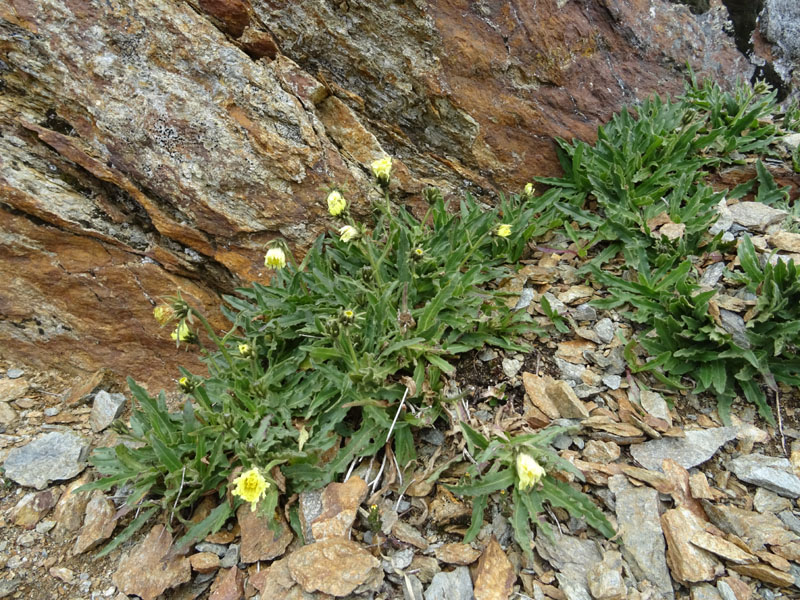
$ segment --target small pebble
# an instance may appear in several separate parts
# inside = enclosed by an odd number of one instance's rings
[[[60,407],[49,407],[44,410],[44,414],[48,417],[52,417],[58,415],[61,411]]]
[[[32,546],[35,542],[35,537],[33,533],[28,532],[21,535],[17,538],[17,544],[23,547],[28,547]]]
[[[618,375],[608,375],[602,378],[602,383],[612,390],[616,390],[620,387],[621,383],[621,377]]]
[[[224,556],[221,558],[220,565],[221,568],[230,568],[234,566],[238,563],[239,557],[239,544],[231,544],[228,548]]]
[[[35,525],[35,530],[37,533],[44,534],[48,532],[54,528],[57,522],[53,520],[44,520]]]
[[[24,374],[24,371],[20,369],[17,368],[13,368],[8,370],[6,375],[10,379],[16,379],[20,377]]]

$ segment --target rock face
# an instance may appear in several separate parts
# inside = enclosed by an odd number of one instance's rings
[[[680,91],[683,76],[675,67],[689,61],[697,73],[728,81],[751,70],[723,29],[725,12],[718,0],[702,16],[663,0],[601,0],[591,3],[542,0],[534,3],[480,2],[393,3],[260,0],[121,1],[9,0],[0,5],[0,267],[5,292],[0,300],[0,337],[7,358],[39,365],[55,359],[78,374],[106,367],[158,386],[175,375],[177,362],[195,369],[194,355],[179,352],[150,316],[157,299],[181,289],[184,296],[210,313],[216,326],[225,326],[216,310],[219,294],[242,282],[268,279],[262,260],[266,241],[283,236],[299,254],[326,225],[322,185],[345,184],[356,214],[363,214],[371,195],[368,164],[385,152],[396,157],[395,187],[409,201],[431,182],[450,192],[467,185],[477,192],[514,191],[533,176],[557,173],[552,136],[592,138],[596,127],[622,105],[653,92]]]

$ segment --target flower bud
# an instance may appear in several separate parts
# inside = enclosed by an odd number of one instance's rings
[[[244,343],[240,343],[242,344],[238,344],[238,351],[241,356],[246,358],[252,356],[252,348],[250,344]]]
[[[391,157],[387,156],[372,162],[371,167],[372,171],[378,182],[383,186],[388,186],[390,179],[392,167],[392,161]]]
[[[495,233],[498,237],[507,238],[511,234],[512,230],[511,225],[507,224],[500,224],[496,229]]]
[[[160,305],[155,307],[153,311],[154,317],[159,324],[163,326],[170,322],[174,316],[174,312],[170,306],[166,305]]]
[[[328,211],[333,216],[338,216],[347,208],[347,203],[342,194],[338,190],[333,190],[328,194],[327,199]]]
[[[285,268],[286,264],[286,257],[284,251],[278,247],[273,247],[268,250],[265,257],[265,266],[276,270]]]
[[[529,489],[539,482],[546,473],[544,469],[540,466],[536,460],[528,454],[522,453],[517,456],[516,463],[516,469],[519,482],[519,488],[524,491]]]
[[[360,237],[360,233],[357,228],[351,225],[346,225],[339,229],[340,239],[343,242],[349,242],[356,239]]]
[[[523,192],[525,196],[530,197],[532,196],[535,190],[534,185],[530,182],[528,182],[524,187],[524,188]]]

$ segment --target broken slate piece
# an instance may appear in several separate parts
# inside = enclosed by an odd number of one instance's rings
[[[120,393],[109,394],[106,390],[101,390],[95,395],[92,409],[89,420],[93,431],[97,432],[101,431],[107,427],[122,414],[125,405],[126,399],[124,395]]]
[[[782,496],[792,498],[800,498],[800,479],[793,472],[791,464],[787,458],[765,456],[761,454],[748,454],[730,461],[729,468],[740,480],[765,488]]]
[[[597,542],[564,535],[557,535],[552,543],[545,535],[536,535],[536,551],[555,568],[560,588],[569,600],[591,600],[587,577],[591,567],[601,561],[602,557]]]
[[[48,486],[48,482],[70,479],[80,473],[86,467],[85,458],[89,448],[88,442],[80,436],[70,431],[64,432],[53,432],[43,435],[24,446],[11,450],[4,463],[5,475],[20,485],[41,490]]]
[[[733,427],[723,427],[703,430],[687,430],[685,438],[665,438],[649,441],[642,444],[631,445],[630,450],[635,460],[648,470],[661,471],[661,464],[664,459],[670,458],[686,469],[699,465],[710,459],[723,444],[736,438],[737,428]]]
[[[473,600],[473,587],[469,569],[465,566],[459,566],[454,571],[437,573],[433,578],[428,588],[424,594],[424,600]]]
[[[763,231],[770,225],[782,221],[788,214],[786,211],[775,209],[759,202],[740,202],[728,208],[735,223],[752,230]]]

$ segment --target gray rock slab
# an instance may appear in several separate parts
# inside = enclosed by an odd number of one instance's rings
[[[737,313],[724,309],[720,309],[720,318],[722,328],[732,336],[734,342],[742,348],[749,349],[751,344],[746,332],[746,325],[742,316]]]
[[[621,485],[619,481],[615,481],[616,499],[616,511],[622,553],[632,572],[639,582],[648,581],[658,590],[663,598],[673,599],[674,595],[670,574],[666,564],[665,541],[661,527],[658,505],[658,491],[648,487],[637,488]]]
[[[790,511],[783,511],[778,515],[780,519],[787,528],[800,537],[800,518]]]
[[[5,474],[17,484],[42,490],[51,482],[70,479],[83,471],[86,466],[85,459],[89,449],[89,441],[70,431],[65,432],[52,432],[41,436],[24,446],[11,450],[4,463]]]
[[[718,262],[711,265],[705,269],[699,281],[700,285],[706,285],[713,288],[719,281],[725,269],[725,262]]]
[[[613,340],[616,327],[610,318],[604,318],[595,324],[593,329],[600,340],[604,343],[609,343]]]
[[[779,495],[790,498],[800,498],[800,479],[793,472],[791,464],[787,458],[765,456],[761,454],[748,454],[730,461],[728,468],[741,480],[765,488]]]
[[[89,421],[93,431],[97,432],[101,431],[107,427],[122,414],[125,406],[126,399],[124,395],[120,393],[113,393],[111,394],[104,390],[101,390],[95,395]]]
[[[450,572],[441,572],[436,574],[424,594],[424,600],[473,600],[473,586],[468,567],[461,566]]]
[[[786,211],[775,209],[759,202],[741,202],[727,208],[733,217],[733,221],[746,228],[760,231],[764,231],[769,225],[782,221],[788,214]]]
[[[595,309],[587,303],[584,303],[579,305],[574,309],[572,314],[574,319],[578,321],[594,321],[597,317],[597,313]]]
[[[786,59],[795,60],[800,60],[800,4],[795,0],[766,0],[762,18],[762,29],[767,39],[777,44],[781,49]]]
[[[536,537],[536,551],[555,568],[560,588],[569,600],[592,600],[588,584],[588,574],[593,567],[602,561],[602,557],[599,546],[595,541],[582,539],[576,537],[556,534],[554,542],[548,539],[539,533]]]
[[[671,458],[686,469],[699,465],[711,458],[723,444],[736,438],[737,428],[733,427],[722,427],[702,430],[694,430],[686,431],[686,438],[664,438],[630,446],[630,451],[635,460],[645,468],[650,470],[661,471],[662,461],[667,458]]]
[[[8,370],[6,374],[8,378],[12,379],[16,379],[20,377],[24,374],[24,371],[18,368],[13,368]]]

